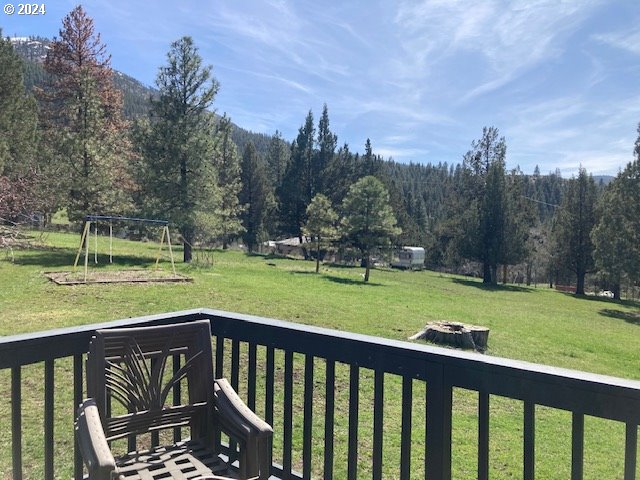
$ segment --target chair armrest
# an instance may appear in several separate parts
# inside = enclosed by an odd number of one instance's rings
[[[238,396],[226,379],[216,379],[214,383],[214,395],[217,414],[217,420],[221,430],[231,438],[240,443],[240,478],[257,478],[264,480],[269,479],[272,460],[272,442],[273,430],[268,424],[253,413]]]
[[[272,435],[273,431],[270,425],[257,416],[239,397],[226,379],[223,378],[214,380],[214,391],[215,405],[218,412],[218,420],[223,428],[228,425],[232,428],[233,432],[228,433],[236,433],[241,436],[238,440],[247,439],[251,437],[260,437]]]
[[[112,480],[117,478],[117,470],[114,457],[111,452],[105,436],[96,404],[93,399],[87,399],[80,405],[75,427],[77,443],[88,471],[90,480]]]

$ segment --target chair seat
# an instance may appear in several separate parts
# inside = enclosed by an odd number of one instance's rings
[[[131,453],[116,459],[120,480],[166,480],[170,479],[183,480],[218,480],[237,478],[228,467],[211,448],[207,448],[197,441],[185,441],[174,445],[158,447],[148,451]]]

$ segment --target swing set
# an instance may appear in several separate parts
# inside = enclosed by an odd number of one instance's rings
[[[165,239],[167,244],[173,273],[173,279],[177,278],[168,224],[168,222],[163,220],[158,220],[126,217],[98,215],[87,215],[84,219],[84,226],[78,250],[73,267],[73,271],[76,271],[83,248],[84,248],[84,283],[86,283],[88,276],[89,254],[89,248],[92,224],[94,228],[94,263],[98,264],[98,222],[108,222],[109,226],[109,263],[113,263],[113,222],[122,222],[151,225],[163,228],[158,252],[155,263],[156,271],[159,267],[159,263]]]

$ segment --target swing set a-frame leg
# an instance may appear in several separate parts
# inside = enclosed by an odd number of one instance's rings
[[[172,268],[173,275],[176,276],[175,264],[172,249],[168,225],[165,225],[163,229],[159,248],[158,253],[156,260],[156,269],[160,268],[159,267],[159,262],[162,249],[164,242],[165,236],[166,238],[169,251]]]
[[[89,232],[90,224],[92,222],[85,222],[83,230],[81,237],[80,245],[76,256],[75,259],[73,268],[75,272],[75,270],[79,261],[80,255],[84,245],[85,247],[85,241],[88,241],[87,236],[88,230]]]

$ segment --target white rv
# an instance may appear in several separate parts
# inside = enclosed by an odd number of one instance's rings
[[[416,269],[420,270],[424,268],[425,254],[424,248],[420,247],[405,246],[398,252],[397,259],[392,260],[391,266],[396,268],[409,269]]]

